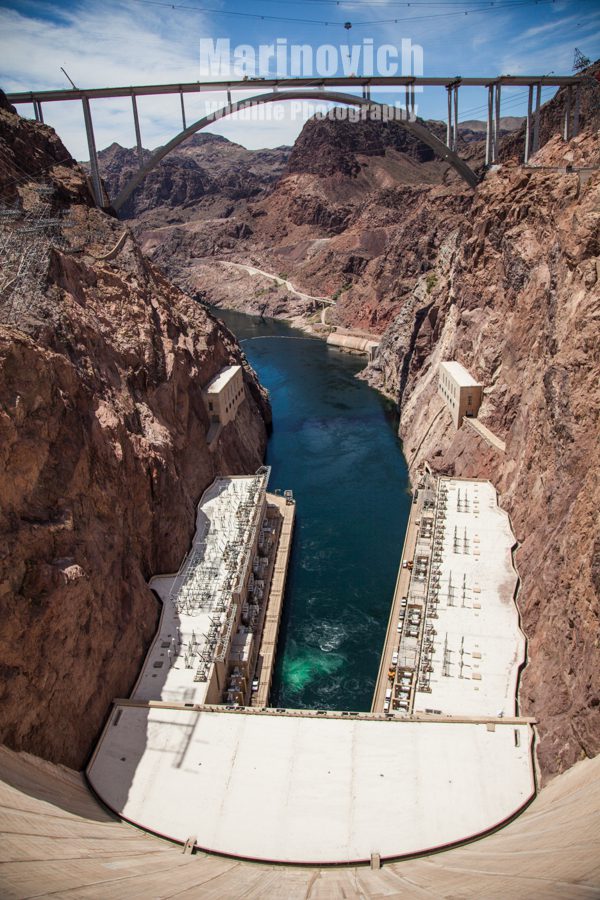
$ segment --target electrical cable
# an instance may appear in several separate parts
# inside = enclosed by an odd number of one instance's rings
[[[212,14],[271,21],[279,21],[315,25],[339,27],[346,28],[349,24],[351,28],[369,25],[377,25],[396,24],[401,21],[412,22],[460,16],[477,15],[507,9],[512,9],[525,6],[554,4],[558,0],[500,0],[481,8],[463,9],[445,13],[437,13],[421,16],[408,16],[382,20],[373,20],[354,22],[337,22],[262,14],[179,4],[166,2],[166,0],[133,0],[137,3],[180,11]]]
[[[513,106],[521,102],[523,102],[528,95],[528,91],[524,91],[507,99],[502,99],[502,108]],[[488,107],[487,103],[479,106],[471,107],[461,110],[461,115],[472,113],[487,112]],[[542,86],[542,91],[557,90],[557,86]]]
[[[437,7],[446,8],[454,6],[465,6],[471,3],[475,9],[477,6],[484,7],[493,7],[498,5],[498,0],[383,0],[383,2],[376,2],[372,0],[367,4],[362,0],[288,0],[288,5],[302,5],[306,4],[321,5],[330,5],[345,8],[352,5],[388,8],[392,6],[397,6],[415,9],[423,7]],[[520,0],[502,0],[502,5],[507,7],[520,5]],[[262,2],[281,3],[281,0],[259,0]]]

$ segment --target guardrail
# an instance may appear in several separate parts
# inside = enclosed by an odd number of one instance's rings
[[[172,702],[168,701],[143,701],[118,698],[113,701],[114,706],[148,709],[158,709],[240,715],[285,716],[299,718],[330,719],[344,719],[380,721],[392,721],[401,724],[419,722],[451,724],[519,725],[535,725],[538,721],[536,717],[520,716],[467,716],[432,713],[401,715],[394,713],[376,713],[357,711],[315,710],[262,707],[261,708]]]

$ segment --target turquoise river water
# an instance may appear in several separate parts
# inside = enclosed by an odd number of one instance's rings
[[[297,503],[295,531],[270,704],[277,707],[370,710],[410,506],[407,469],[397,431],[397,421],[391,403],[355,376],[364,365],[364,359],[347,355],[282,323],[222,310],[215,310],[240,341],[247,358],[270,393],[273,412],[273,432],[268,445],[266,462],[272,467],[270,490],[291,488]]]

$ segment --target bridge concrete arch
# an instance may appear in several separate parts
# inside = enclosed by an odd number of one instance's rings
[[[210,125],[234,113],[249,108],[282,101],[297,100],[327,101],[344,105],[366,108],[385,120],[386,117],[395,121],[433,150],[435,154],[450,164],[473,190],[479,182],[478,176],[458,155],[432,133],[425,125],[399,115],[401,111],[397,108],[375,102],[370,99],[333,91],[295,90],[286,92],[274,91],[256,95],[237,102],[229,102],[222,108],[198,120],[177,134],[167,143],[155,151],[147,161],[125,185],[111,204],[117,213],[143,180],[170,152],[189,137]]]

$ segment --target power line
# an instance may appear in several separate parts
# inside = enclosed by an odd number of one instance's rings
[[[370,0],[369,5],[375,8],[379,6],[386,9],[391,6],[395,6],[416,9],[423,7],[446,7],[471,5],[475,7],[494,7],[498,5],[498,0],[417,0],[382,0],[382,2],[374,2]],[[318,5],[328,5],[345,8],[349,6],[365,6],[364,0],[288,0],[288,5],[303,5],[307,4]],[[502,5],[506,7],[521,5],[520,0],[503,0]],[[281,0],[260,0],[260,2],[281,4]],[[566,0],[567,3],[573,0]]]
[[[528,95],[528,91],[526,90],[514,95],[507,99],[502,99],[502,107],[505,108],[509,106],[513,106],[521,102],[523,102]],[[488,107],[487,103],[479,106],[472,107],[461,110],[461,115],[464,115],[468,113],[487,112]],[[542,86],[542,91],[549,91],[556,90],[555,86]]]
[[[479,15],[495,11],[535,5],[535,6],[553,4],[557,0],[500,0],[500,2],[489,2],[485,7],[479,8],[463,9],[445,13],[436,13],[420,16],[414,16],[396,17],[391,19],[362,21],[350,23],[346,22],[288,17],[266,14],[246,12],[170,3],[162,0],[133,0],[136,2],[177,11],[202,13],[268,21],[280,21],[294,23],[338,27],[345,28],[349,24],[353,27],[360,27],[368,25],[375,25],[396,24],[401,21],[411,22],[460,16]],[[417,8],[419,6],[412,6],[407,0],[406,7]]]
[[[342,25],[342,23],[332,22],[325,22],[321,20],[304,19],[292,17],[286,17],[264,14],[250,13],[202,7],[190,6],[183,4],[174,4],[157,0],[135,0],[135,2],[142,3],[147,5],[165,8],[177,11],[204,13],[262,20],[269,20],[318,25]]]
[[[39,175],[48,171],[55,166],[63,165],[72,162],[76,162],[70,154],[63,160],[55,160],[47,165],[40,168],[33,172],[29,173],[18,164],[15,159],[10,157],[6,149],[0,146],[0,155],[4,155],[4,161],[11,166],[23,173],[24,177],[17,178],[12,176],[12,182],[18,185],[27,183],[33,181]]]
[[[400,22],[413,22],[461,16],[467,16],[480,15],[491,12],[500,11],[508,8],[512,9],[518,7],[547,4],[553,4],[557,0],[510,0],[506,3],[497,3],[492,6],[480,9],[458,10],[453,12],[416,16],[396,17],[392,19],[365,21],[354,23],[357,27],[368,25],[377,25],[396,24]]]

